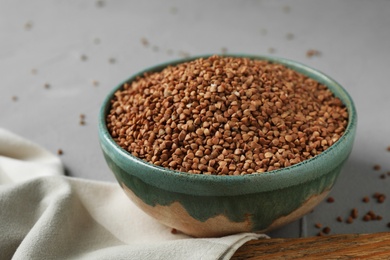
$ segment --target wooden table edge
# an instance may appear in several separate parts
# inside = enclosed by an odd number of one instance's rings
[[[380,232],[382,233],[362,234],[342,234],[302,238],[277,238],[253,240],[247,242],[237,250],[231,259],[309,259],[390,259],[390,232]]]

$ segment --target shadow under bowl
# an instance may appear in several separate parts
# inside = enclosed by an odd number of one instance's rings
[[[230,57],[243,57],[264,60],[283,65],[307,76],[327,86],[345,105],[349,114],[346,131],[340,139],[325,151],[314,157],[289,167],[259,174],[252,174],[237,176],[225,176],[203,175],[180,172],[153,165],[134,156],[120,147],[113,139],[108,131],[106,124],[106,117],[111,106],[110,102],[116,91],[122,87],[123,83],[114,88],[104,101],[102,105],[99,117],[99,138],[102,150],[107,163],[121,186],[130,199],[145,212],[163,224],[195,237],[215,237],[244,232],[266,232],[282,226],[299,218],[309,212],[326,197],[333,186],[341,170],[351,151],[355,136],[357,121],[356,111],[352,99],[340,85],[328,76],[314,69],[294,61],[280,58],[265,56],[239,55],[229,54]],[[170,65],[174,65],[202,57],[206,58],[211,55],[205,55],[171,62],[159,65],[140,72],[124,82],[130,82],[147,72],[157,72]]]

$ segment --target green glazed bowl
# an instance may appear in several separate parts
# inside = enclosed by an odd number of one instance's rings
[[[242,57],[265,60],[284,65],[313,79],[327,86],[347,107],[349,115],[349,121],[344,135],[328,149],[315,157],[289,167],[259,174],[253,174],[238,176],[221,176],[192,174],[170,170],[146,162],[132,155],[117,145],[108,132],[106,125],[106,116],[110,108],[110,103],[115,91],[121,88],[123,83],[113,89],[104,101],[102,105],[99,117],[99,137],[102,150],[108,165],[126,194],[138,207],[161,223],[195,237],[212,237],[244,232],[265,232],[280,227],[301,217],[310,211],[325,198],[333,186],[343,165],[350,154],[355,136],[357,121],[356,111],[352,99],[348,94],[337,82],[320,72],[297,62],[275,57],[243,55],[235,55],[229,54],[228,56]],[[145,72],[160,71],[169,65],[174,65],[201,57],[193,57],[159,65],[138,73],[124,82],[130,82]],[[211,55],[201,56],[206,58]]]

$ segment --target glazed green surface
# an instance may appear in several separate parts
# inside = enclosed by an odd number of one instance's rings
[[[168,191],[156,187],[148,184],[133,175],[128,174],[125,170],[122,169],[106,155],[106,159],[110,168],[114,172],[118,182],[132,190],[137,197],[147,204],[154,207],[155,205],[168,206],[177,201],[187,212],[193,218],[202,222],[219,215],[223,215],[233,222],[244,222],[248,217],[251,224],[252,231],[259,231],[268,228],[274,220],[287,215],[298,208],[311,197],[331,189],[340,172],[341,164],[333,169],[328,169],[328,173],[321,177],[308,182],[278,190],[253,193],[249,194],[232,196],[208,196],[194,195]]]

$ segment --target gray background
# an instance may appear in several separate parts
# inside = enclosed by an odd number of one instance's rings
[[[69,175],[82,178],[107,181],[115,181],[104,161],[98,142],[97,131],[97,118],[100,105],[104,98],[112,88],[133,74],[150,66],[189,55],[221,53],[225,47],[229,53],[240,53],[277,56],[299,61],[326,73],[343,85],[355,101],[358,113],[358,131],[352,154],[331,194],[335,199],[334,203],[323,202],[302,221],[295,222],[271,233],[272,237],[298,237],[301,223],[303,235],[312,236],[318,233],[313,223],[320,223],[331,228],[331,233],[360,233],[390,231],[386,225],[390,220],[390,198],[381,204],[372,201],[366,204],[361,202],[363,196],[371,196],[375,191],[389,194],[390,176],[380,180],[379,175],[390,170],[390,153],[385,150],[390,144],[389,130],[390,92],[389,76],[390,44],[390,1],[338,1],[303,0],[287,1],[274,0],[266,1],[131,1],[120,0],[92,1],[60,0],[54,1],[0,0],[0,126],[41,144],[55,154],[59,148],[65,152],[61,157]],[[359,217],[352,225],[335,221],[337,216],[347,217],[354,206],[359,210]],[[364,222],[360,219],[370,209],[383,216],[383,221]],[[309,58],[305,53],[311,49],[319,50],[322,55]],[[85,125],[79,125],[80,114],[86,114]],[[381,164],[382,170],[377,172],[372,169],[374,164]],[[141,42],[142,37],[148,40],[149,46],[144,46]],[[12,96],[17,96],[18,100],[14,102]]]

